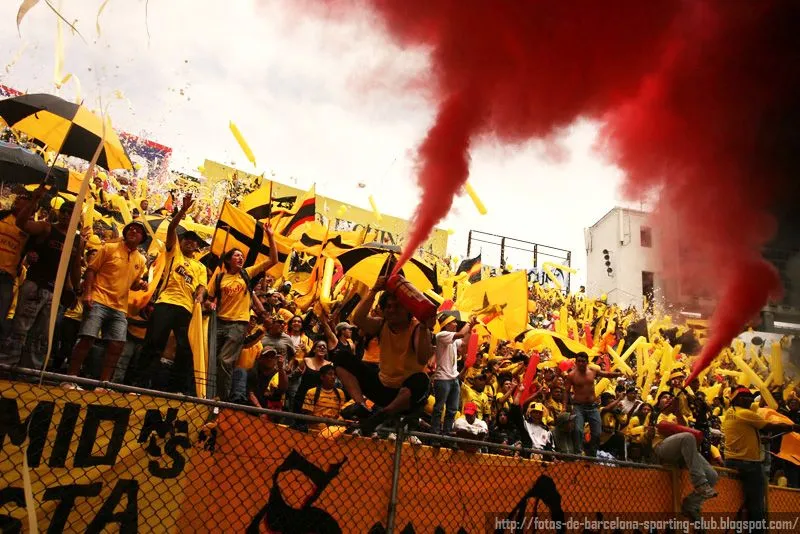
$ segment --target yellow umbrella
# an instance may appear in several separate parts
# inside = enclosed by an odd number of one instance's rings
[[[134,168],[119,139],[108,121],[104,122],[101,118],[84,107],[48,94],[31,94],[6,99],[0,102],[0,117],[13,129],[24,133],[42,143],[59,154],[77,157],[90,161],[102,139],[103,147],[97,161],[98,165],[108,170]]]
[[[392,247],[375,244],[370,244],[347,251],[337,257],[342,266],[344,274],[365,284],[371,288],[379,276],[388,276],[400,251],[399,247]],[[436,285],[436,273],[434,269],[416,258],[412,258],[403,267],[401,271],[405,278],[420,291],[432,290]]]

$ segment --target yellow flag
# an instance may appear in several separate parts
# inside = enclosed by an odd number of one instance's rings
[[[188,331],[189,343],[193,354],[195,382],[196,386],[196,393],[199,398],[205,398],[206,394],[207,370],[208,342],[208,320],[203,317],[201,304],[195,303],[193,312]]]
[[[259,221],[269,219],[270,215],[272,188],[272,182],[268,180],[264,179],[259,187],[250,193],[244,196],[240,202],[238,208],[247,213]]]
[[[527,281],[525,272],[521,271],[501,276],[489,278],[468,286],[458,298],[456,305],[457,310],[490,320],[501,315],[505,323],[507,334],[506,339],[512,339],[526,330],[528,325],[527,306],[528,302]]]
[[[577,353],[584,352],[591,357],[598,352],[594,349],[590,349],[578,341],[573,340],[568,337],[549,330],[539,329],[533,329],[526,332],[523,344],[526,351],[535,350],[540,352],[545,349],[549,349],[553,359],[559,361],[565,358],[574,358]]]
[[[245,255],[245,267],[264,261],[269,258],[270,251],[268,238],[261,224],[248,214],[226,202],[223,206],[214,234],[210,251],[220,259],[228,251],[237,248]],[[274,276],[279,276],[291,250],[291,241],[276,232],[275,238],[278,249],[278,264],[272,267],[269,272]]]

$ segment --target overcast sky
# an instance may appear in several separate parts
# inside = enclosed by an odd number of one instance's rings
[[[64,72],[79,77],[85,102],[91,108],[107,105],[115,127],[153,139],[174,149],[173,168],[194,169],[206,158],[234,164],[250,172],[275,171],[278,180],[305,188],[316,182],[318,193],[368,207],[367,195],[373,194],[380,211],[405,218],[412,214],[418,199],[413,170],[413,152],[433,119],[434,107],[421,95],[403,87],[426,71],[424,51],[396,49],[380,32],[380,25],[367,17],[344,24],[288,13],[293,0],[150,0],[147,20],[144,0],[110,0],[100,18],[101,35],[94,26],[101,0],[62,0],[62,12],[81,32],[86,41],[64,29]],[[472,153],[471,182],[488,208],[488,216],[479,216],[468,197],[456,199],[452,213],[439,227],[457,230],[450,240],[450,253],[464,257],[468,229],[490,232],[571,250],[582,280],[585,276],[584,230],[621,201],[618,189],[621,172],[592,150],[597,129],[586,123],[574,126],[564,142],[570,157],[561,163],[547,162],[535,145],[503,148],[487,141]],[[43,1],[27,14],[17,34],[15,18],[21,0],[0,2],[0,50],[6,66],[0,70],[0,83],[28,92],[57,92],[54,86],[56,18]],[[252,169],[227,127],[230,119],[236,123],[257,157],[258,169]],[[514,267],[530,267],[532,256],[510,252],[508,260]],[[484,263],[498,264],[499,250],[484,246]],[[77,93],[72,80],[57,93],[72,101]]]

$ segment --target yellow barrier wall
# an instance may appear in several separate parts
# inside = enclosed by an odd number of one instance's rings
[[[112,393],[99,394],[0,381],[0,529],[27,531],[23,476],[23,449],[27,452],[39,531],[59,532],[279,532],[384,532],[389,506],[395,443],[345,436],[334,439],[288,429],[258,415],[223,408],[216,419],[210,408],[193,403]],[[652,520],[674,518],[676,502],[691,489],[684,473],[676,479],[682,493],[674,498],[672,473],[668,470],[599,465],[586,462],[544,462],[491,454],[477,454],[405,444],[402,451],[396,514],[396,532],[463,532],[512,531],[506,523],[520,517],[597,519],[597,513]],[[734,516],[742,504],[739,482],[723,476],[718,486],[720,496],[706,503],[704,513]],[[800,491],[770,488],[770,512],[799,513]]]

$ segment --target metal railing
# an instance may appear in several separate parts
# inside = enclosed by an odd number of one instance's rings
[[[629,517],[676,517],[686,476],[661,466],[591,458],[411,431],[402,422],[381,432],[388,440],[349,436],[354,427],[350,422],[252,407],[0,365],[0,532],[28,531],[29,521],[36,520],[39,530],[51,532],[99,532],[108,527],[121,532],[258,532],[262,525],[272,532],[518,532],[515,521],[602,514]],[[724,480],[726,499],[714,511],[735,514],[742,499],[737,480]],[[782,490],[779,496],[782,511],[800,504],[800,494]],[[84,390],[67,390],[57,385],[69,380]]]

